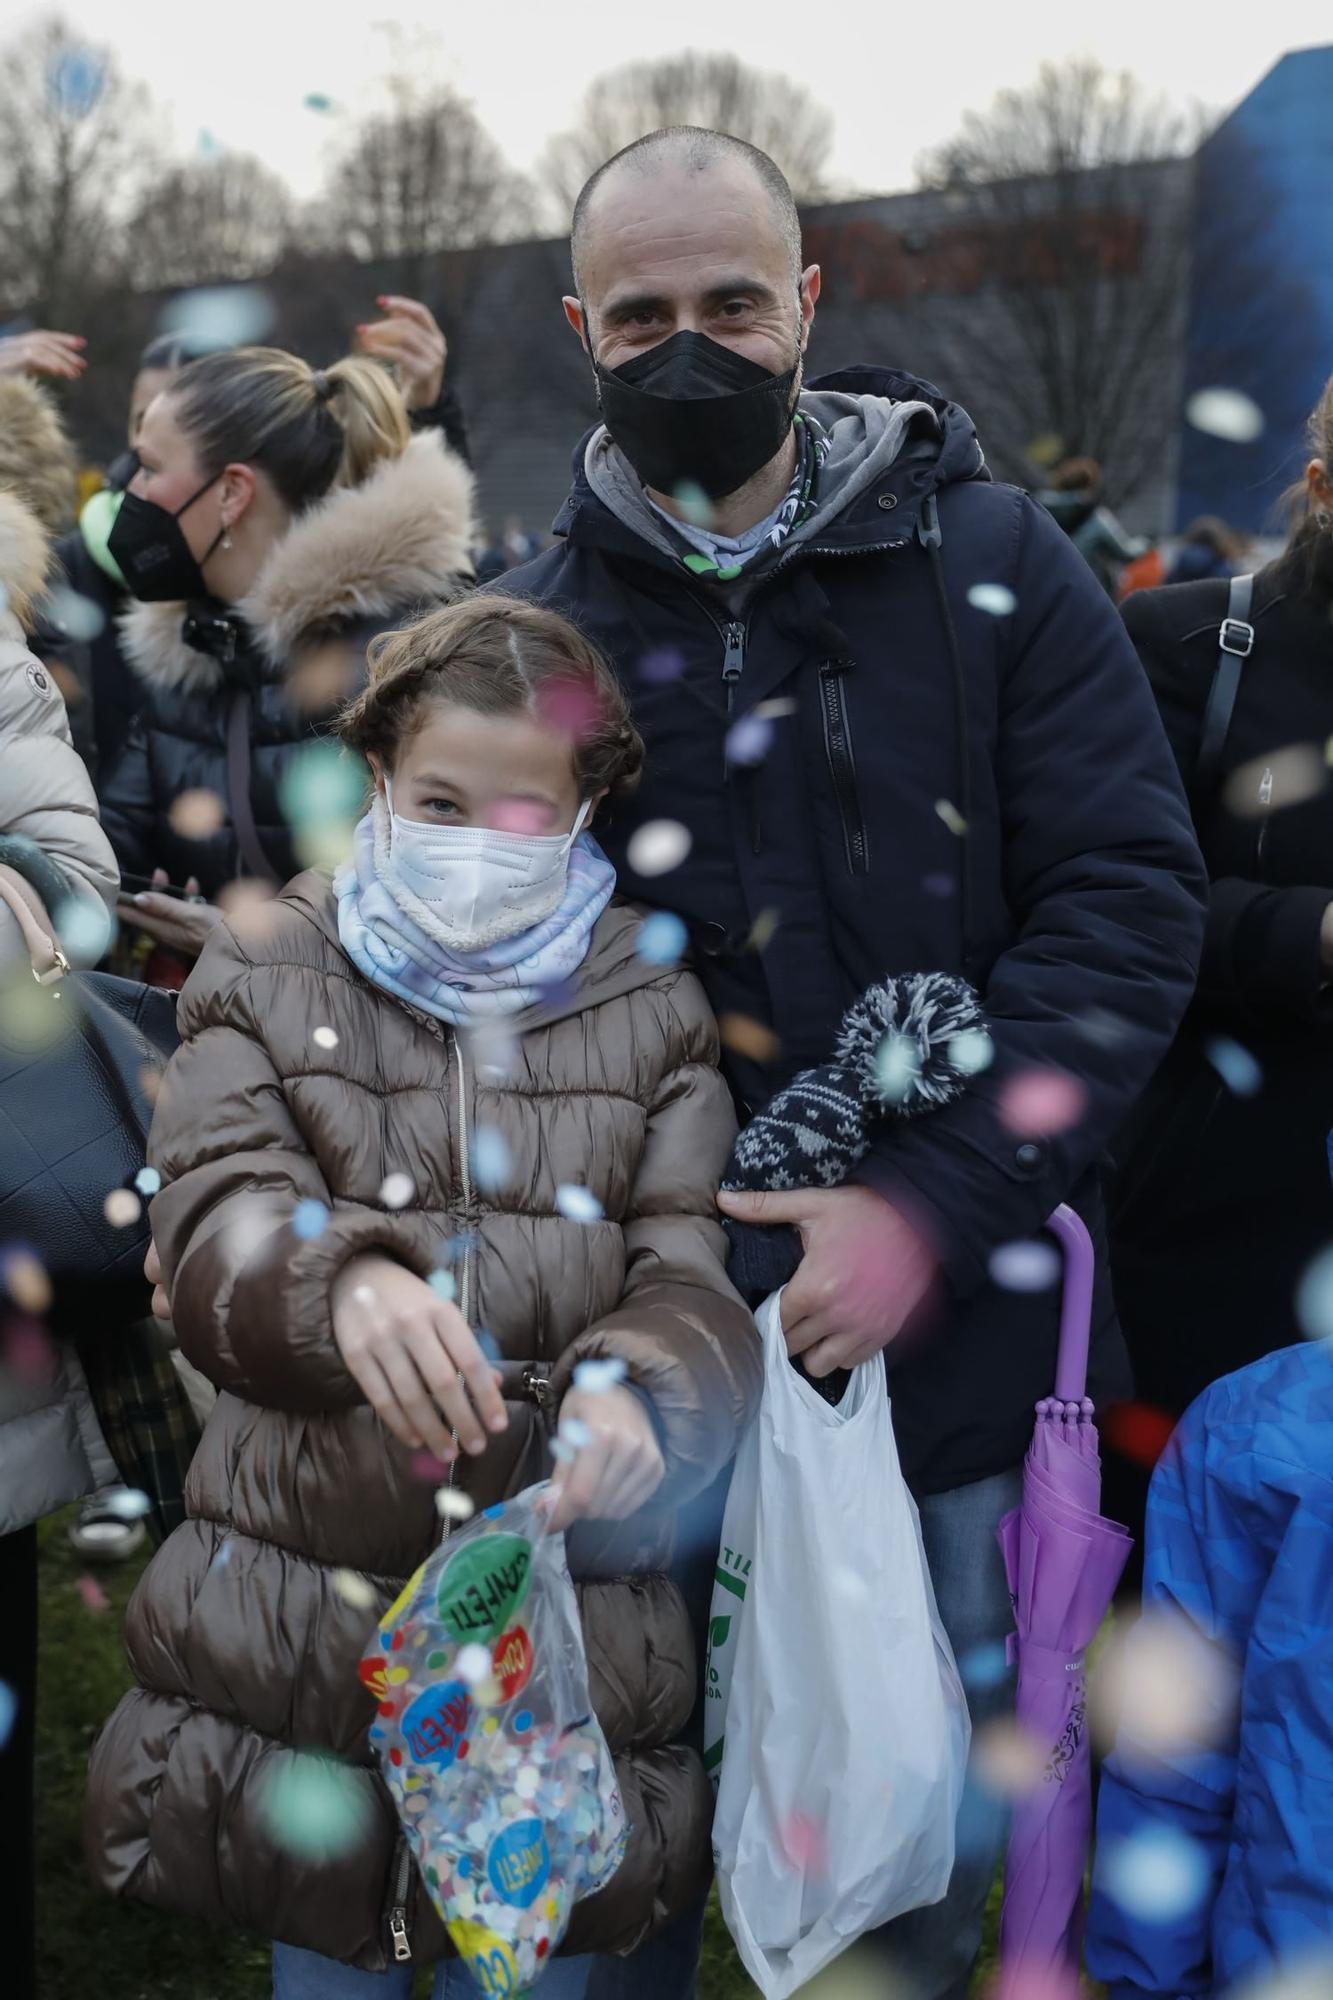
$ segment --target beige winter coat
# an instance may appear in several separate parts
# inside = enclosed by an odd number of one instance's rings
[[[375,1967],[386,1963],[389,1912],[403,1900],[415,1955],[433,1959],[447,1948],[440,1921],[415,1878],[403,1897],[397,1824],[365,1740],[374,1707],[355,1670],[376,1620],[438,1538],[431,1488],[364,1404],[331,1336],[330,1288],[354,1253],[382,1249],[424,1276],[440,1263],[443,1243],[473,1240],[460,1273],[463,1310],[499,1343],[511,1427],[457,1475],[480,1507],[544,1477],[552,1416],[580,1358],[617,1355],[653,1401],[668,1474],[652,1505],[625,1524],[584,1523],[570,1535],[570,1564],[580,1585],[594,1703],[615,1755],[633,1839],[618,1875],[575,1916],[568,1949],[627,1949],[701,1890],[709,1871],[710,1792],[697,1754],[676,1741],[694,1703],[700,1667],[682,1598],[664,1571],[672,1555],[674,1510],[725,1466],[757,1398],[762,1368],[754,1324],[727,1282],[712,1195],[735,1134],[712,1018],[693,976],[647,964],[636,954],[637,914],[612,903],[565,1004],[521,1018],[518,1061],[506,1074],[480,1071],[460,1039],[368,984],[341,951],[328,884],[306,875],[267,914],[216,931],[181,999],[185,1045],[166,1078],[149,1151],[166,1183],[152,1210],[183,1349],[223,1390],[189,1478],[189,1519],[154,1560],[131,1606],[126,1636],[138,1685],[114,1714],[93,1754],[87,1823],[94,1872],[108,1889]],[[348,1759],[371,1829],[349,1855],[317,1868],[286,1853],[264,1810],[265,1788],[294,1745]],[[469,1168],[470,1140],[483,1126],[503,1135],[513,1167],[500,1190],[482,1191]],[[604,1218],[581,1224],[556,1207],[561,1183],[585,1183]],[[324,1233],[301,1242],[288,1224],[302,1198],[329,1205]],[[376,1603],[369,1611],[338,1590],[338,1569],[366,1578]],[[416,1196],[400,1213],[385,1206],[389,1174],[408,1175]],[[320,1025],[336,1031],[336,1049],[312,1039]]]
[[[103,906],[114,907],[118,876],[110,845],[101,828],[91,779],[72,745],[64,700],[49,673],[28,649],[22,620],[29,617],[46,575],[49,549],[43,529],[13,493],[0,489],[0,861],[13,867],[28,843],[57,871],[75,911],[82,905],[104,916]],[[114,1478],[115,1470],[95,1420],[82,1371],[72,1351],[63,1345],[50,1351],[50,1378],[0,1366],[0,1534],[25,1525]],[[9,906],[0,902],[0,998],[9,982],[28,979],[31,959]],[[79,928],[74,922],[63,927],[71,959],[99,956],[97,924],[83,937],[85,952],[78,952]]]

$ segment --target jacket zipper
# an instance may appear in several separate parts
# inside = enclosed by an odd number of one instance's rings
[[[1272,814],[1271,810],[1275,786],[1274,772],[1270,766],[1264,768],[1258,791],[1258,803],[1262,813],[1256,844],[1255,860],[1256,872],[1261,872]]]
[[[734,709],[737,687],[743,671],[746,636],[746,627],[744,623],[734,620],[726,623],[722,628],[724,643],[724,656],[722,670],[726,710],[729,716]]]
[[[411,1852],[406,1838],[401,1835],[395,1847],[391,1871],[393,1900],[388,1915],[388,1927],[394,1961],[398,1963],[410,1962],[413,1955],[408,1926],[407,1899],[411,1873]]]
[[[868,873],[868,843],[857,783],[852,739],[844,685],[845,662],[827,661],[820,668],[820,692],[826,754],[840,815],[848,870],[853,875]]]

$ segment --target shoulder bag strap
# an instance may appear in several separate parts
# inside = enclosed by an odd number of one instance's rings
[[[251,703],[248,691],[242,688],[234,692],[226,723],[226,760],[229,803],[240,856],[249,874],[262,881],[276,881],[277,874],[264,849],[253,813],[250,791],[251,761],[250,725]]]
[[[1201,795],[1213,790],[1220,775],[1222,761],[1244,665],[1255,645],[1255,628],[1250,621],[1254,576],[1248,573],[1231,578],[1228,611],[1220,629],[1218,659],[1204,715],[1200,745],[1190,785],[1191,792]]]
[[[30,884],[15,870],[6,865],[0,865],[0,902],[7,906],[15,918],[29,954],[34,980],[41,986],[56,986],[71,970],[70,963],[60,946],[44,904]]]

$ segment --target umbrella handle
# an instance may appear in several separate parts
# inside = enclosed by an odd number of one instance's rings
[[[1095,1259],[1091,1236],[1080,1216],[1064,1203],[1047,1219],[1046,1228],[1060,1243],[1064,1256],[1064,1282],[1055,1391],[1057,1400],[1076,1403],[1085,1396],[1092,1315]]]

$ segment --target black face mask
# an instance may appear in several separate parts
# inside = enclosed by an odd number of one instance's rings
[[[127,490],[107,541],[107,548],[120,569],[132,594],[143,602],[198,600],[209,595],[200,564],[189,548],[180,525],[180,517],[223,475],[210,477],[175,513]],[[202,559],[205,563],[217,547],[225,531],[221,527]]]
[[[600,407],[609,432],[647,487],[668,495],[684,484],[696,485],[712,500],[734,492],[777,454],[790,428],[800,355],[788,370],[777,376],[735,351],[695,331],[684,330],[611,372],[594,363]]]

